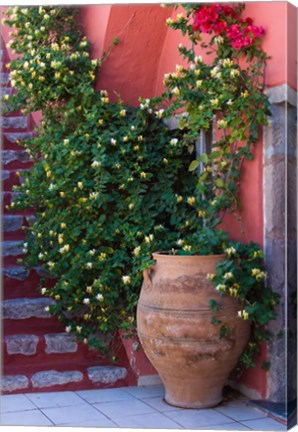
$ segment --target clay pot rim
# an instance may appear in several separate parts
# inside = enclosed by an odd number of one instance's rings
[[[212,259],[222,259],[226,258],[226,254],[217,254],[201,255],[195,254],[197,255],[172,255],[171,256],[170,251],[157,251],[152,254],[153,258],[157,258],[176,259],[207,259],[205,260]]]

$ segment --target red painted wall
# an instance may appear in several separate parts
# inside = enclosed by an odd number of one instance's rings
[[[109,44],[115,35],[120,38],[120,44],[112,53],[101,71],[98,87],[119,92],[124,101],[136,104],[139,96],[146,97],[151,97],[161,93],[163,89],[162,83],[164,74],[175,70],[176,64],[183,64],[177,49],[178,44],[184,40],[179,31],[173,31],[165,26],[165,19],[170,16],[174,18],[181,10],[164,9],[157,5],[120,5],[116,6],[92,6],[84,8],[82,15],[87,34],[94,44],[93,54],[98,56]],[[286,2],[248,2],[243,16],[249,16],[253,18],[256,25],[263,25],[266,31],[263,46],[267,53],[272,57],[268,62],[266,74],[266,85],[270,87],[288,83],[292,88],[296,88],[297,80],[296,76],[297,28],[296,22],[297,18],[296,7]],[[241,188],[241,200],[243,204],[242,223],[245,233],[245,241],[254,240],[263,246],[263,210],[262,185],[263,181],[262,172],[262,135],[254,151],[254,160],[244,164],[243,168]],[[252,372],[248,372],[242,381],[245,385],[254,389],[264,398],[266,394],[266,374],[259,366]],[[227,216],[224,223],[224,228],[230,231],[231,237],[238,239],[242,238],[240,226],[232,216]],[[103,20],[109,19],[101,28],[94,27],[95,17],[101,15],[103,10]],[[266,355],[266,347],[263,348],[262,357]]]

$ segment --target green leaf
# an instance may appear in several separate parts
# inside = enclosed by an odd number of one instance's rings
[[[217,187],[221,187],[220,188],[225,186],[223,180],[221,179],[216,179],[215,183]]]
[[[189,166],[188,170],[191,172],[197,169],[199,165],[200,162],[198,160],[194,160],[194,162],[193,160]]]

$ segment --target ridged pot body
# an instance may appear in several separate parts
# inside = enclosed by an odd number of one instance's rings
[[[198,256],[174,256],[161,253],[157,253],[152,255],[156,261],[155,265],[144,272],[144,280],[137,309],[137,326],[139,339],[147,356],[160,375],[165,387],[165,399],[168,403],[179,407],[196,408],[202,408],[214,406],[221,402],[223,387],[229,374],[235,366],[249,339],[250,331],[250,323],[237,317],[238,310],[244,307],[235,299],[228,295],[222,296],[215,290],[212,283],[207,277],[207,273],[214,273],[218,261],[224,259],[224,255]],[[210,307],[209,299],[214,299],[219,303],[221,308],[219,312],[213,312]],[[219,333],[221,324],[228,324],[229,331],[228,335],[220,338]],[[215,325],[211,322],[213,316],[222,323]]]

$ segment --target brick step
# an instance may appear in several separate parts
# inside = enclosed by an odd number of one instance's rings
[[[2,204],[3,208],[3,212],[8,215],[13,214],[15,215],[32,216],[34,213],[32,209],[17,209],[13,212],[9,209],[6,206],[11,204],[13,200],[14,202],[20,193],[18,192],[5,191],[1,193]]]
[[[9,131],[9,133],[19,133],[16,131],[17,132],[10,131],[12,129],[19,130],[19,129],[23,130],[27,130],[29,126],[29,121],[28,116],[20,115],[22,116],[5,115],[0,118],[0,125],[5,132],[6,134]],[[7,138],[9,141],[11,138],[9,135]]]
[[[33,224],[36,219],[37,218],[33,215],[27,216],[15,214],[6,214],[8,215],[3,215],[2,220],[2,230],[5,232],[14,232],[20,230],[22,226],[29,226]]]
[[[55,303],[52,299],[45,297],[39,297],[34,299],[30,298],[21,298],[9,300],[4,300],[2,303],[2,316],[3,320],[22,320],[30,318],[36,318],[49,319],[51,316],[47,310],[46,312],[46,307]]]
[[[41,335],[45,333],[58,333],[66,331],[56,316],[52,316],[46,309],[47,306],[56,303],[52,299],[35,294],[37,295],[34,297],[27,297],[8,299],[2,301],[2,323],[3,335],[7,336],[15,334],[37,334]]]
[[[40,297],[40,294],[37,288],[41,277],[44,273],[41,267],[37,267],[31,270],[30,271],[21,266],[10,266],[2,269],[3,277],[3,281],[5,289],[2,294],[3,300],[9,300],[21,298],[33,298]],[[48,282],[47,286],[52,285]]]
[[[3,235],[2,240],[6,241],[20,241],[25,239],[25,232],[23,228],[33,224],[35,217],[31,216],[26,217],[22,215],[17,215],[5,214],[2,218],[2,231]]]
[[[131,385],[135,385],[135,379],[130,370],[122,366],[114,366],[104,365],[100,366],[78,367],[71,365],[65,369],[65,365],[56,365],[50,369],[42,369],[33,373],[23,374],[17,372],[9,375],[4,373],[1,380],[3,394],[14,394],[26,392],[26,393],[70,390],[73,391],[85,389],[112,388]]]
[[[2,190],[5,191],[11,191],[13,186],[16,185],[21,185],[22,173],[26,171],[27,170],[21,169],[18,170],[3,170],[1,171],[2,183]],[[16,174],[19,172],[21,176],[20,177]]]
[[[33,136],[33,134],[32,130],[27,131],[23,131],[21,132],[14,129],[9,130],[2,133],[2,140],[3,144],[2,146],[4,150],[24,150],[24,146],[22,143]]]
[[[18,150],[10,150],[6,149],[1,151],[1,159],[3,167],[5,170],[12,169],[12,170],[29,168],[32,164],[32,162],[29,155],[25,149],[21,148],[16,149]]]
[[[6,319],[2,321],[2,331],[5,336],[16,334],[37,334],[41,335],[49,333],[55,333],[64,332],[65,330],[64,326],[59,322],[57,316],[53,316],[45,318],[40,318],[36,317],[20,319]]]
[[[11,231],[7,231],[2,233],[2,240],[7,241],[16,241],[20,240],[24,241],[25,239],[25,234],[24,230],[20,229],[21,230]]]
[[[24,247],[24,241],[22,240],[3,240],[1,246],[2,265],[5,267],[7,265],[13,266],[11,265],[17,264],[17,260],[25,255],[26,251]]]
[[[10,80],[10,74],[7,72],[1,72],[0,75],[0,84],[3,85],[3,86],[8,84]]]
[[[12,370],[22,370],[25,364],[28,364],[33,370],[37,370],[41,368],[51,368],[53,364],[64,364],[67,368],[69,365],[69,355],[71,355],[71,360],[73,364],[79,365],[99,364],[103,361],[106,361],[106,356],[96,350],[89,350],[86,344],[79,342],[74,336],[64,332],[54,333],[50,330],[43,334],[17,334],[5,335],[3,339],[3,348],[2,353],[6,371],[4,373],[11,373]]]

